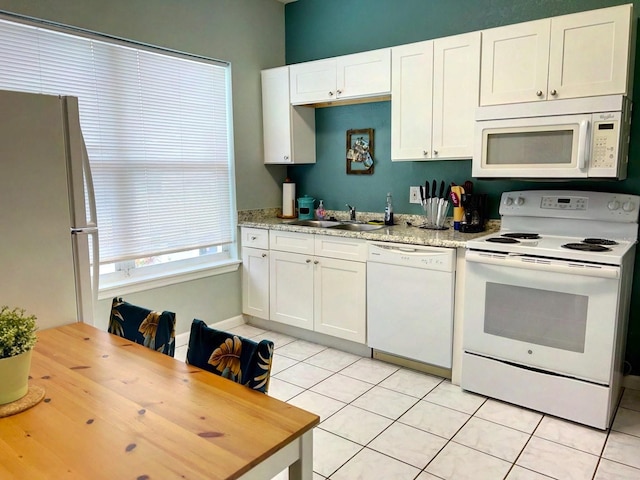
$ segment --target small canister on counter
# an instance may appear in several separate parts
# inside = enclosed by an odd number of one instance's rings
[[[462,193],[464,195],[464,187],[456,185],[451,185],[451,198],[453,205],[453,220],[454,230],[460,230],[460,224],[464,217],[464,209],[461,204]]]

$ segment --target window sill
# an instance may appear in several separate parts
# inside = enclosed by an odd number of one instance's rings
[[[98,296],[98,300],[109,299],[115,296],[120,296],[176,284],[208,277],[237,271],[241,263],[239,259],[231,259],[223,262],[219,262],[213,265],[186,268],[182,270],[175,270],[170,273],[146,278],[142,277],[130,278],[100,285]]]

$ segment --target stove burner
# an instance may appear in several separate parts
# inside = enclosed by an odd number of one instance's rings
[[[498,243],[509,244],[520,243],[517,239],[513,238],[505,237],[492,237],[485,240],[488,242]]]
[[[591,252],[602,252],[611,251],[611,249],[602,245],[586,243],[569,243],[561,246],[568,249],[584,251]]]
[[[540,238],[540,235],[536,233],[505,233],[501,235],[503,237],[517,239],[531,240]]]
[[[598,238],[585,238],[585,239],[581,241],[586,244],[597,245],[605,245],[609,246],[614,245],[618,245],[618,242],[617,242],[613,240]]]

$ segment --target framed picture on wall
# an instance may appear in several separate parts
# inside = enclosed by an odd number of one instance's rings
[[[347,130],[346,139],[346,174],[373,174],[374,170],[374,131],[371,127],[366,129],[353,129]]]

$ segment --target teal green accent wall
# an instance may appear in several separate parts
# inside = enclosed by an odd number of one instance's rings
[[[471,160],[458,160],[419,162],[390,162],[390,101],[367,104],[316,109],[317,160],[315,164],[288,167],[288,175],[297,183],[297,193],[323,199],[326,209],[342,210],[347,202],[359,211],[383,212],[387,192],[393,192],[395,212],[417,214],[421,212],[420,205],[409,204],[409,187],[433,179],[459,183],[473,180],[476,192],[489,194],[490,217],[498,218],[498,204],[501,193],[505,191],[543,188],[589,190],[640,194],[640,118],[636,109],[632,121],[628,179],[621,181],[573,181],[545,182],[471,179]],[[515,23],[628,3],[624,1],[596,0],[299,0],[285,6],[286,62],[290,64],[442,37]],[[374,149],[375,171],[373,175],[346,175],[346,130],[373,127],[375,142]],[[640,267],[637,255],[636,260],[627,350],[627,359],[632,366],[634,374],[640,374]],[[640,48],[636,47],[634,98],[640,99]],[[633,2],[636,25],[640,7],[639,0]],[[606,236],[606,232],[594,232],[594,235]]]

